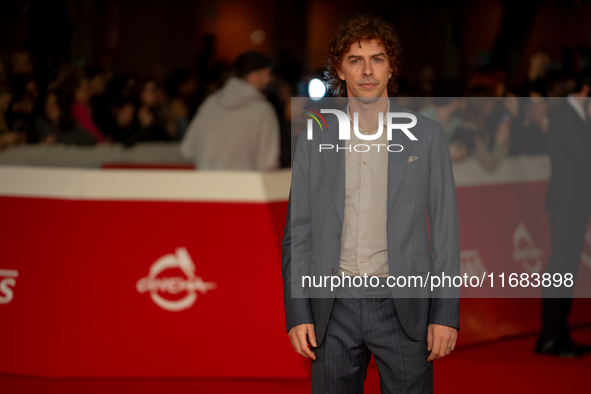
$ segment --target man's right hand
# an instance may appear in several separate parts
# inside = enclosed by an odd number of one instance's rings
[[[308,341],[314,347],[318,346],[317,345],[313,324],[301,324],[290,329],[288,333],[290,339],[295,352],[307,358],[315,360],[316,358],[314,353],[310,349],[308,345]]]

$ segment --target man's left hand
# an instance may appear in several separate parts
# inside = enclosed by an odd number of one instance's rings
[[[432,351],[427,360],[428,361],[437,360],[449,354],[455,348],[457,337],[457,329],[452,327],[436,324],[430,324],[428,327],[428,335],[427,339],[428,351]]]

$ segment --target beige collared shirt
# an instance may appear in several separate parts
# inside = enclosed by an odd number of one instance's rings
[[[385,277],[389,276],[387,252],[387,235],[386,231],[387,213],[387,194],[388,144],[386,128],[386,115],[389,110],[389,104],[384,118],[382,135],[376,140],[365,141],[358,138],[353,131],[353,119],[347,106],[347,113],[351,121],[351,139],[346,141],[345,160],[345,205],[341,245],[340,270],[338,275],[353,276],[364,276],[362,275]],[[359,145],[355,151],[357,144],[367,144],[370,148],[368,152],[361,152],[368,148]],[[359,128],[360,134],[375,134],[378,130],[369,133]],[[384,144],[378,147],[371,144]]]

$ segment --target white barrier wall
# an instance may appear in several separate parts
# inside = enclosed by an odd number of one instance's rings
[[[141,163],[178,164],[194,164],[183,159],[180,154],[178,142],[147,142],[137,144],[131,147],[126,147],[120,144],[109,145],[105,144],[91,147],[80,147],[72,145],[64,145],[60,144],[51,146],[43,145],[34,145],[14,146],[0,152],[0,165],[20,165],[50,167],[99,168],[104,164],[115,162]]]
[[[238,172],[234,171],[223,172],[174,170],[114,170],[76,169],[18,166],[0,166],[0,196],[51,198],[83,200],[151,200],[174,201],[206,201],[265,202],[284,201],[288,199],[291,175],[290,169],[266,173],[251,171]]]

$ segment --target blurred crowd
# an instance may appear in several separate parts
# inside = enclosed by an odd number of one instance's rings
[[[550,60],[546,51],[540,50],[530,58],[526,81],[512,87],[507,86],[506,75],[502,69],[494,68],[484,68],[473,72],[470,77],[463,80],[452,80],[434,81],[432,65],[424,65],[419,72],[419,83],[412,87],[402,85],[398,103],[437,121],[442,125],[447,137],[452,161],[459,162],[469,157],[475,157],[486,171],[493,171],[505,156],[529,154],[547,154],[549,149],[547,135],[549,123],[549,113],[556,107],[570,94],[581,89],[577,85],[588,72],[576,73],[550,68]],[[587,101],[586,112],[591,113],[591,102]]]
[[[0,150],[18,144],[64,144],[89,145],[121,143],[126,146],[145,141],[182,141],[192,120],[200,106],[209,95],[220,90],[232,75],[231,67],[221,65],[206,50],[198,57],[196,70],[178,69],[166,75],[154,76],[120,75],[99,67],[76,67],[65,62],[52,70],[39,70],[28,50],[17,50],[6,61],[0,61]],[[514,86],[507,86],[505,71],[497,68],[482,68],[461,79],[445,80],[438,79],[432,64],[423,64],[413,82],[400,81],[399,103],[441,123],[447,135],[452,161],[459,162],[468,157],[476,157],[485,170],[492,170],[508,155],[547,153],[548,111],[552,108],[555,97],[566,97],[574,88],[575,76],[568,72],[550,68],[550,60],[546,51],[540,50],[531,57],[526,81]],[[303,76],[299,75],[299,81],[284,75],[280,69],[274,67],[270,82],[262,91],[275,109],[278,121],[281,147],[280,167],[289,167],[291,155],[290,97],[302,94]]]
[[[206,92],[199,88],[196,72],[184,69],[175,70],[164,78],[132,75],[116,75],[112,72],[99,67],[76,67],[65,62],[55,70],[39,70],[28,51],[20,50],[11,55],[9,62],[0,62],[0,149],[16,144],[54,144],[58,143],[84,145],[121,143],[128,146],[141,141],[181,141],[192,115]]]

